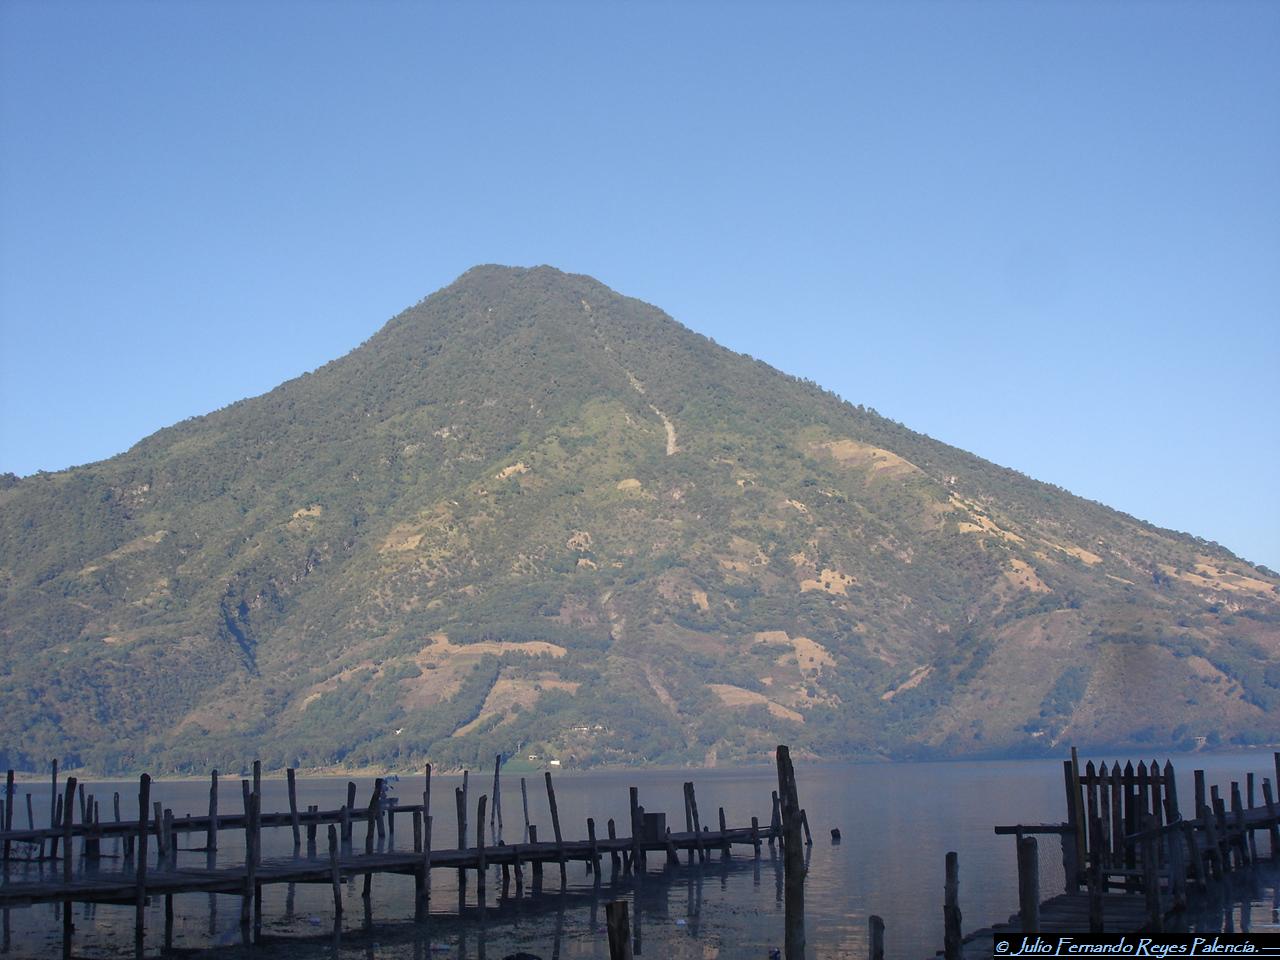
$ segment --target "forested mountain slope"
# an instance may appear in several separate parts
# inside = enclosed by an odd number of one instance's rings
[[[10,764],[35,767],[55,755],[103,770],[235,768],[249,754],[275,764],[468,763],[501,751],[559,756],[574,764],[755,758],[781,739],[824,756],[964,755],[1051,750],[1063,742],[1104,745],[1280,740],[1280,579],[1210,543],[1157,528],[930,439],[689,331],[653,307],[559,270],[478,267],[394,319],[355,352],[265,394],[163,430],[107,462],[0,483],[0,741]]]

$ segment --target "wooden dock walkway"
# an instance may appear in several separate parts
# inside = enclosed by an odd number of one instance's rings
[[[1015,837],[1019,884],[1019,910],[1005,922],[961,936],[955,854],[947,854],[944,948],[937,953],[948,960],[975,960],[992,956],[993,937],[1015,939],[1029,933],[1080,934],[1092,932],[1155,933],[1183,930],[1198,901],[1204,900],[1230,874],[1264,861],[1280,862],[1280,815],[1272,782],[1280,783],[1280,752],[1274,753],[1275,779],[1261,778],[1261,804],[1257,803],[1254,772],[1230,784],[1230,807],[1215,785],[1206,794],[1204,770],[1194,771],[1194,816],[1185,819],[1180,811],[1173,764],[1087,764],[1082,771],[1075,748],[1064,765],[1067,820],[1061,823],[995,826],[995,833]],[[1040,901],[1038,836],[1055,835],[1060,839],[1066,891]],[[1259,852],[1259,833],[1266,835],[1265,858]]]
[[[262,929],[262,888],[275,884],[325,884],[332,887],[335,930],[342,926],[343,884],[361,877],[365,916],[371,916],[370,887],[375,874],[413,876],[417,916],[430,915],[432,870],[457,870],[460,905],[465,903],[468,874],[473,875],[479,903],[484,906],[488,873],[501,869],[501,899],[506,899],[513,876],[517,898],[524,896],[526,868],[531,892],[541,890],[547,864],[558,870],[562,892],[567,886],[566,864],[584,862],[599,886],[607,859],[613,882],[621,874],[641,883],[652,855],[670,866],[731,857],[734,846],[747,846],[758,861],[763,844],[799,845],[800,830],[811,846],[806,814],[787,805],[794,797],[794,776],[790,774],[790,791],[773,792],[771,816],[763,826],[755,816],[749,825],[730,827],[720,807],[717,828],[702,824],[693,782],[684,783],[684,831],[667,828],[666,814],[644,810],[636,787],[631,787],[629,832],[621,837],[612,819],[600,837],[593,818],[586,818],[587,839],[564,839],[551,773],[544,774],[553,838],[539,839],[537,825],[529,822],[527,782],[520,780],[524,824],[520,842],[505,843],[501,805],[501,756],[495,759],[492,792],[476,798],[474,826],[470,826],[469,772],[455,791],[456,848],[432,847],[431,766],[426,766],[421,805],[389,802],[384,780],[376,780],[367,804],[356,805],[356,785],[348,782],[347,803],[336,809],[299,808],[295,770],[287,771],[289,811],[262,813],[261,763],[254,762],[252,777],[241,780],[241,812],[219,812],[219,776],[212,773],[208,813],[178,817],[150,799],[150,776],[140,777],[136,819],[121,819],[119,793],[112,795],[113,821],[103,822],[100,802],[69,776],[60,795],[55,764],[48,826],[35,827],[30,793],[26,799],[27,829],[13,829],[16,794],[14,772],[9,770],[0,818],[3,873],[0,877],[0,910],[5,912],[41,903],[62,903],[63,956],[70,957],[74,933],[72,903],[132,904],[135,909],[135,956],[142,957],[147,907],[152,898],[164,897],[166,944],[172,941],[174,895],[189,893],[231,894],[241,897],[240,921],[243,942],[256,942]],[[293,843],[292,857],[262,858],[263,829],[291,830]],[[218,865],[218,836],[225,831],[244,832],[244,852],[231,863]],[[205,852],[206,865],[178,864],[179,835],[204,836],[203,847],[187,847],[181,853]],[[60,865],[55,875],[13,876],[13,863]],[[412,823],[412,848],[396,850],[394,841],[397,819]],[[102,840],[116,837],[121,856],[103,858]],[[320,851],[320,828],[326,829],[327,855]],[[364,824],[363,843],[357,843],[354,833]]]
[[[424,868],[478,870],[479,865],[517,867],[575,862],[587,864],[592,869],[607,856],[632,854],[633,843],[630,837],[589,841],[531,843],[429,852],[425,858],[421,851],[387,851],[324,857],[272,858],[258,862],[251,873],[247,863],[209,869],[167,866],[149,868],[145,873],[146,896],[197,893],[243,894],[247,884],[333,883],[335,866],[339,883],[368,873],[415,875]],[[71,880],[14,881],[0,886],[0,909],[15,909],[42,902],[134,903],[137,890],[137,871],[122,869],[77,875]],[[769,843],[775,838],[768,826],[755,833],[749,828],[673,834],[661,841],[641,841],[642,852],[662,854],[668,863],[670,852],[695,853],[700,847],[722,853],[727,846],[744,845],[755,848],[756,839]]]

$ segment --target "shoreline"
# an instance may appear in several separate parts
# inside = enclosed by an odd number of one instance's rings
[[[658,773],[678,771],[738,771],[773,768],[769,760],[724,763],[711,766],[687,764],[605,765],[581,768],[540,766],[527,768],[504,763],[503,772],[516,777],[549,772],[562,776],[627,773]],[[797,757],[808,766],[880,766],[898,764],[977,764],[1061,760],[1054,754],[1038,755],[1012,754],[1005,756],[898,758],[881,757],[852,759],[809,757]],[[425,768],[388,768],[367,766],[348,768],[331,766],[294,769],[298,779],[371,779],[394,776],[403,781],[425,776]],[[1251,745],[1239,745],[1187,751],[1154,748],[1151,753],[1171,757],[1210,756],[1234,756],[1246,753],[1280,751],[1280,743]],[[69,775],[83,782],[135,782],[145,770],[116,774],[104,774],[84,768],[64,768],[59,766],[59,782],[63,784]],[[153,783],[208,783],[210,774],[159,774],[151,777]],[[14,770],[14,784],[50,783],[51,771],[39,772]],[[434,777],[461,777],[465,771],[476,775],[486,771],[492,773],[492,765],[479,765],[475,768],[431,769]],[[219,780],[251,779],[251,769],[219,772]],[[1104,748],[1096,750],[1086,747],[1078,751],[1100,754],[1106,759],[1121,755],[1124,748]],[[286,767],[262,771],[262,780],[286,780]]]

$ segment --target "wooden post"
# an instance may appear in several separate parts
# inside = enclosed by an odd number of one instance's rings
[[[164,810],[161,801],[153,801],[154,831],[156,840],[157,868],[161,867],[167,855],[166,838],[164,830]]]
[[[536,892],[541,889],[543,874],[543,864],[540,857],[535,857],[532,862],[532,880],[534,891]],[[530,845],[537,845],[537,832],[536,825],[530,824],[529,827]]]
[[[1177,792],[1175,772],[1171,762],[1167,760],[1164,768],[1165,790],[1165,815],[1166,823],[1172,823],[1181,818]]]
[[[346,815],[344,819],[343,832],[340,839],[345,849],[349,851],[353,843],[353,826],[352,819],[354,815],[357,789],[355,782],[349,781],[347,785]]]
[[[1076,853],[1075,862],[1077,866],[1076,876],[1068,878],[1068,885],[1073,889],[1079,888],[1080,880],[1079,871],[1084,863],[1086,851],[1085,842],[1085,815],[1081,798],[1080,770],[1077,749],[1072,746],[1071,757],[1067,770],[1068,790],[1069,788],[1068,811],[1069,821],[1074,832],[1076,841]]]
[[[287,779],[288,799],[290,811],[295,855],[301,847],[301,836],[296,789],[296,770],[290,766],[286,771]]]
[[[164,811],[163,830],[165,838],[165,854],[170,866],[176,866],[176,835],[173,828],[174,819],[172,809],[166,808]]]
[[[1280,813],[1277,809],[1276,801],[1273,794],[1272,783],[1269,778],[1264,778],[1262,782],[1262,793],[1265,805],[1268,811],[1269,834],[1271,847],[1271,859],[1280,863]]]
[[[588,838],[590,846],[591,866],[594,876],[594,882],[599,885],[600,879],[600,859],[594,819],[588,816],[587,821]]]
[[[688,785],[689,802],[691,810],[696,843],[700,862],[705,863],[707,859],[699,815],[694,785],[691,781]],[[797,831],[799,826],[797,822]]]
[[[135,879],[135,939],[137,950],[140,956],[143,942],[145,919],[147,851],[148,816],[151,779],[145,772],[140,778],[139,791],[139,818],[137,838],[137,863]]]
[[[761,846],[758,817],[754,816],[751,819],[751,834],[754,854],[754,858],[758,860],[761,855]]]
[[[384,782],[382,778],[376,778],[366,812],[367,828],[365,842],[365,854],[370,855],[373,851],[375,830],[379,815],[380,798]]]
[[[1159,933],[1163,931],[1163,912],[1161,902],[1159,868],[1156,849],[1156,833],[1157,825],[1155,817],[1149,815],[1144,822],[1144,833],[1142,841],[1142,858],[1143,880],[1147,919],[1146,931]]]
[[[1137,815],[1136,785],[1134,781],[1136,776],[1132,761],[1127,761],[1122,774],[1122,788],[1124,800],[1124,837],[1130,837],[1140,831],[1142,821]],[[1125,868],[1132,869],[1137,865],[1136,849],[1133,841],[1125,840],[1124,862]]]
[[[15,793],[15,772],[11,767],[7,772],[6,779],[3,827],[6,833],[12,830],[13,808]],[[6,835],[3,847],[3,860],[6,867],[10,861],[11,847],[11,842]]]
[[[471,775],[471,771],[462,771],[462,836],[466,838],[467,832],[467,794],[468,788],[467,781]],[[462,849],[466,850],[466,840],[462,840]]]
[[[317,831],[319,823],[319,809],[318,805],[308,805],[307,810],[308,820],[306,829],[308,852],[308,857],[313,858],[316,853],[315,849],[317,840]]]
[[[52,829],[57,830],[61,825],[63,813],[63,796],[60,794],[56,797],[54,821],[52,825]],[[56,860],[58,856],[58,847],[59,837],[56,833],[51,839],[51,859]]]
[[[423,799],[423,814],[424,818],[431,816],[430,808],[431,804],[430,798],[431,794],[431,782],[432,764],[426,763],[425,768]]]
[[[610,960],[633,960],[632,944],[628,910],[626,901],[616,900],[606,904],[606,917]]]
[[[261,796],[256,790],[252,795],[250,818],[252,842],[252,857],[249,861],[248,870],[248,886],[253,898],[253,932],[255,941],[260,937],[262,914],[262,885],[257,879],[258,866],[261,862]],[[260,786],[260,776],[258,782]]]
[[[50,803],[50,829],[56,829],[58,825],[58,819],[56,807],[59,795],[58,788],[58,761],[55,757],[51,762],[52,769]],[[50,858],[56,858],[57,840],[50,837]]]
[[[800,812],[800,817],[805,839],[805,846],[812,846],[813,844],[806,811],[802,809]]]
[[[215,768],[211,773],[211,782],[209,796],[208,816],[209,821],[206,833],[206,850],[210,852],[217,850],[218,842],[218,772]]]
[[[1213,797],[1213,809],[1208,811],[1204,820],[1204,834],[1208,839],[1212,856],[1213,878],[1220,879],[1231,872],[1231,858],[1225,836],[1225,818],[1222,812],[1222,797]]]
[[[638,800],[638,788],[632,785],[629,789],[629,803],[631,830],[631,863],[633,874],[639,876],[642,872],[642,837],[643,821]]]
[[[424,916],[429,914],[430,906],[431,888],[430,863],[432,840],[432,831],[433,817],[425,816],[423,822],[424,829],[422,859],[423,882],[422,893],[422,912]]]
[[[774,842],[774,837],[777,837],[780,843],[782,842],[782,827],[780,799],[777,791],[772,791],[771,835],[769,842],[772,847]]]
[[[944,960],[958,960],[961,956],[962,930],[962,917],[958,902],[958,856],[956,852],[947,852],[945,859],[944,915]]]
[[[1193,774],[1194,780],[1194,792],[1195,814],[1196,818],[1198,819],[1204,816],[1204,811],[1207,806],[1206,798],[1205,775],[1205,771],[1201,769],[1196,769]]]
[[[1119,762],[1115,761],[1111,770],[1110,795],[1111,823],[1110,822],[1111,851],[1110,864],[1118,867],[1123,865],[1124,846],[1123,787],[1122,776]]]
[[[1090,820],[1090,859],[1087,865],[1087,886],[1089,898],[1089,929],[1093,934],[1104,931],[1102,864],[1103,857],[1102,842],[1102,820],[1096,813]]]
[[[63,838],[64,860],[63,881],[69,885],[72,879],[73,861],[73,847],[72,843],[74,811],[73,807],[77,783],[76,778],[70,776],[67,780],[66,792],[64,800]],[[5,816],[12,814],[10,809]]]
[[[1252,862],[1248,843],[1248,832],[1245,820],[1240,785],[1236,780],[1231,783],[1231,806],[1233,826],[1236,833],[1236,842],[1239,860],[1242,865],[1247,865]]]
[[[612,873],[615,878],[621,868],[619,855],[616,849],[611,846],[610,852]],[[614,819],[610,818],[607,822],[607,835],[610,840],[616,840],[616,827]]]
[[[463,797],[461,788],[455,788],[455,808],[457,831],[457,849],[463,852],[466,848],[465,821],[465,813],[463,807]]]
[[[868,918],[869,936],[869,949],[868,954],[869,960],[884,960],[884,931],[885,927],[883,919],[877,915],[872,915]]]
[[[422,912],[423,888],[425,877],[425,863],[420,861],[414,872],[415,884],[415,915],[420,917]],[[422,831],[423,825],[422,812],[416,809],[412,811],[413,847],[415,854],[422,854]]]
[[[1183,820],[1180,825],[1182,835],[1191,863],[1191,871],[1200,889],[1205,890],[1207,883],[1207,879],[1203,859],[1198,844],[1194,821]]]
[[[528,805],[528,800],[526,782],[525,777],[520,778],[524,821],[524,843],[530,842],[529,835],[529,829],[530,823]]]
[[[563,841],[558,814],[558,809],[552,781],[551,771],[545,771],[545,781],[559,864],[561,877],[561,885],[562,891],[567,883],[565,861],[563,847]]]
[[[484,794],[478,798],[477,811],[477,898],[480,903],[484,903],[487,868],[485,853],[485,824],[484,820],[487,798]]]
[[[520,854],[522,845],[520,843],[512,844],[512,866],[515,874],[516,890],[516,894],[518,898],[522,898],[524,894],[524,872]]]
[[[1170,876],[1170,889],[1173,900],[1173,910],[1178,913],[1184,912],[1186,907],[1186,866],[1183,854],[1182,837],[1179,830],[1174,829],[1163,832],[1165,857]]]
[[[1246,773],[1247,785],[1245,798],[1246,808],[1252,811],[1255,807],[1255,773],[1250,771]],[[1256,863],[1258,858],[1257,851],[1255,830],[1251,826],[1248,830],[1248,837],[1249,853],[1251,861]]]
[[[1086,862],[1075,865],[1074,869],[1087,872],[1087,866],[1094,851],[1095,837],[1092,831],[1093,820],[1099,816],[1099,796],[1103,792],[1100,788],[1101,780],[1100,767],[1097,771],[1092,760],[1085,765],[1085,774],[1083,780],[1085,799],[1086,825]],[[1070,846],[1063,843],[1063,859],[1065,876],[1070,877],[1074,871],[1068,868],[1074,858],[1067,855]]]
[[[804,859],[801,844],[801,830],[796,782],[788,746],[778,745],[776,754],[784,847],[785,928],[784,953],[785,960],[804,960],[805,948],[804,913]],[[696,800],[693,810],[697,827]]]
[[[679,866],[678,852],[673,838],[671,829],[668,827],[665,834],[666,852],[666,866],[670,868],[674,868]]]
[[[1145,762],[1140,761],[1135,774],[1135,784],[1137,788],[1137,824],[1136,831],[1145,831],[1147,821],[1151,811],[1151,807],[1149,803],[1149,780]]]
[[[502,764],[502,756],[500,752],[495,758],[495,763],[492,794],[493,800],[491,812],[490,835],[496,845],[503,846],[503,830],[500,793],[500,771]]]
[[[335,926],[340,926],[342,913],[341,876],[339,861],[339,847],[338,832],[334,824],[329,824],[328,829],[328,838],[330,877],[334,902]]]
[[[1017,860],[1020,914],[1022,932],[1039,932],[1039,884],[1037,840],[1032,836],[1025,836],[1019,839],[1017,849]]]
[[[250,790],[244,798],[245,814],[246,853],[245,861],[246,869],[245,885],[241,902],[240,922],[242,933],[247,938],[247,932],[250,924],[256,889],[256,868],[258,856],[255,846],[257,835],[254,815],[256,795]],[[249,789],[248,782],[242,780],[242,791]]]

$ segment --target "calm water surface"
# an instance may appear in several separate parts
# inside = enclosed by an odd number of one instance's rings
[[[346,886],[342,935],[333,936],[331,890],[326,884],[264,887],[263,939],[252,951],[240,948],[239,897],[196,894],[175,896],[174,947],[185,956],[418,960],[437,958],[498,960],[521,949],[545,960],[608,958],[603,904],[618,897],[629,902],[641,957],[687,960],[763,959],[782,942],[782,871],[766,847],[758,865],[744,846],[728,861],[662,872],[663,857],[650,857],[651,873],[637,885],[626,877],[611,885],[607,856],[598,894],[582,864],[569,864],[569,886],[561,893],[557,867],[548,866],[541,895],[501,901],[500,873],[491,870],[485,910],[478,909],[472,876],[461,916],[454,872],[432,871],[432,916],[426,923],[414,923],[412,877],[374,876],[371,926],[366,927],[358,881]],[[808,954],[814,958],[864,958],[868,915],[885,919],[887,952],[891,958],[928,958],[941,946],[943,866],[948,849],[959,853],[965,932],[1005,919],[1017,908],[1014,840],[992,834],[994,824],[1056,822],[1065,819],[1061,761],[797,765],[801,804],[807,809],[814,836],[806,888]],[[775,773],[765,768],[556,774],[557,802],[566,839],[586,838],[586,817],[628,823],[628,786],[637,785],[646,810],[666,812],[673,827],[683,824],[682,782],[694,780],[703,822],[714,824],[721,805],[731,827],[769,819]],[[76,904],[76,957],[132,956],[133,907]],[[8,958],[61,956],[58,908],[42,905],[11,912]],[[1206,768],[1209,783],[1226,785],[1250,771],[1274,778],[1270,752],[1175,757],[1181,796],[1190,797],[1192,768]],[[1265,879],[1203,925],[1278,929],[1276,883]],[[461,777],[433,777],[434,848],[457,845],[453,793]],[[180,815],[206,811],[208,782],[154,783],[151,795]],[[299,780],[299,804],[335,808],[345,801],[346,778]],[[502,780],[506,840],[518,839],[523,826],[518,776],[508,772]],[[1063,878],[1057,841],[1041,838],[1042,896],[1061,890]],[[545,839],[552,833],[542,775],[527,775],[531,819]],[[137,784],[90,783],[105,814],[117,789],[126,818],[136,814]],[[49,785],[19,785],[17,824],[25,825],[23,793],[31,792],[39,826],[48,821]],[[155,898],[147,919],[148,953],[159,954],[163,945],[163,898]],[[243,860],[243,834],[222,832],[218,862],[228,864]],[[291,855],[291,831],[264,832],[264,857]],[[288,810],[285,781],[266,780],[263,810]],[[239,812],[239,783],[226,776],[220,794],[221,812]],[[396,786],[403,803],[418,802],[423,781],[403,779]],[[491,786],[491,771],[471,777],[470,805]],[[410,821],[402,816],[394,845],[412,849]],[[19,865],[10,871],[14,880],[54,868]],[[179,865],[204,866],[205,854],[180,852]],[[114,841],[104,841],[102,870],[114,869]],[[360,779],[358,804],[367,802],[372,781]],[[203,835],[180,838],[180,845],[203,845]],[[842,830],[843,843],[829,841],[832,827]],[[363,825],[356,827],[357,848],[363,842]]]

